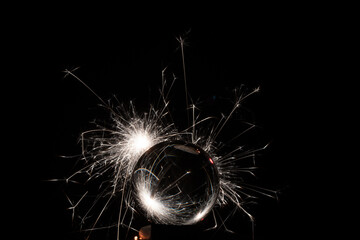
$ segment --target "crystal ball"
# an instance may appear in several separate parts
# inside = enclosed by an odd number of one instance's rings
[[[135,203],[135,209],[140,212],[150,221],[158,224],[175,225],[187,225],[194,224],[202,220],[212,209],[217,200],[220,185],[218,171],[216,166],[209,154],[199,147],[193,144],[182,141],[165,141],[157,144],[153,146],[142,155],[135,166],[132,176],[132,192]]]

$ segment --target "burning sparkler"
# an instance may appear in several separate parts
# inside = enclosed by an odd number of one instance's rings
[[[259,91],[259,87],[247,92],[243,91],[238,95],[230,112],[219,119],[212,116],[200,117],[195,104],[188,105],[188,99],[185,74],[185,67],[183,67],[185,80],[186,102],[192,121],[186,129],[179,130],[171,118],[171,113],[168,107],[170,103],[168,96],[174,83],[175,77],[169,84],[163,70],[163,76],[160,97],[161,107],[150,106],[147,112],[137,112],[134,103],[130,102],[127,106],[123,104],[113,107],[104,101],[88,86],[70,70],[66,70],[66,76],[72,76],[90,90],[110,113],[110,126],[96,125],[95,129],[86,131],[81,134],[82,155],[85,165],[66,179],[68,183],[85,174],[87,183],[100,178],[100,191],[91,205],[82,218],[84,222],[90,216],[96,205],[101,205],[100,210],[91,224],[90,233],[95,229],[103,227],[100,223],[106,211],[113,211],[112,204],[117,203],[117,215],[115,223],[108,226],[117,228],[117,239],[120,240],[120,228],[137,231],[139,227],[135,226],[136,216],[144,216],[149,222],[172,225],[186,225],[195,224],[201,221],[207,216],[214,217],[214,227],[218,227],[213,206],[223,206],[231,203],[238,209],[242,211],[253,221],[253,216],[242,207],[245,202],[244,197],[249,196],[246,190],[271,196],[275,196],[275,192],[246,184],[240,181],[239,174],[244,173],[253,174],[252,166],[243,168],[236,167],[236,162],[243,159],[252,158],[256,152],[267,147],[251,150],[245,150],[240,146],[235,146],[229,151],[220,154],[222,145],[217,142],[218,137],[242,103],[247,97]],[[81,196],[76,204],[69,199],[73,213],[80,204],[89,193],[87,192]],[[250,123],[247,128],[241,133],[236,134],[235,139],[255,126]],[[182,54],[184,59],[184,45],[183,38],[179,38]]]

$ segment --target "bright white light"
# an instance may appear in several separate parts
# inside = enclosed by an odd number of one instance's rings
[[[259,91],[258,88],[247,94],[237,92],[237,99],[231,111],[226,115],[221,114],[219,122],[211,122],[218,118],[210,117],[200,118],[200,113],[194,113],[197,109],[193,104],[192,121],[189,127],[179,132],[174,123],[167,118],[171,115],[168,109],[169,102],[167,98],[175,80],[175,75],[170,87],[165,85],[166,81],[164,76],[160,99],[164,102],[159,108],[150,107],[149,111],[142,114],[136,112],[131,101],[129,107],[121,106],[113,108],[104,101],[80,79],[70,71],[66,70],[66,74],[74,77],[98,97],[101,101],[111,112],[111,127],[107,128],[100,125],[95,129],[81,133],[82,155],[86,165],[66,179],[66,182],[77,182],[76,176],[83,174],[88,178],[87,182],[100,176],[110,176],[109,182],[104,180],[104,184],[110,183],[108,189],[112,192],[101,191],[99,197],[109,197],[108,201],[103,207],[91,229],[96,229],[98,221],[105,210],[111,210],[107,204],[119,191],[122,195],[120,206],[126,206],[125,212],[120,207],[118,228],[123,225],[122,221],[127,215],[127,209],[132,209],[132,195],[126,192],[131,181],[135,166],[142,154],[158,143],[176,139],[189,141],[203,149],[214,158],[209,158],[209,162],[218,168],[220,180],[220,191],[219,196],[213,196],[202,211],[198,213],[185,224],[194,224],[203,219],[211,210],[214,203],[223,206],[230,202],[249,216],[253,223],[253,218],[242,206],[243,196],[247,198],[251,195],[242,188],[243,183],[237,176],[244,172],[252,174],[253,167],[243,168],[234,167],[236,161],[247,158],[253,159],[255,152],[265,148],[243,151],[241,147],[236,147],[228,152],[223,152],[221,156],[217,152],[222,146],[217,143],[217,138],[238,108],[243,100],[252,94]],[[161,179],[151,173],[150,169],[136,184],[136,196],[150,219],[158,222],[171,223],[177,222],[183,224],[181,215],[192,214],[183,210],[186,208],[176,198],[176,193],[173,199],[162,195],[160,191],[152,195],[151,186]],[[253,193],[259,193],[264,195],[277,197],[276,192],[258,187],[245,185],[247,189]],[[74,211],[87,192],[76,203],[68,199]],[[193,154],[200,154],[190,148],[184,148],[180,146],[180,150]],[[232,141],[255,126],[250,123],[248,128],[230,140]],[[98,208],[91,206],[86,215],[81,217],[85,219],[90,210]],[[209,125],[203,125],[210,121]],[[129,229],[132,221],[132,217],[129,225]]]
[[[129,144],[133,150],[134,152],[139,153],[145,152],[149,147],[153,145],[152,142],[153,142],[152,139],[147,132],[139,132],[135,134],[129,139]]]
[[[162,204],[162,202],[155,198],[156,197],[151,196],[150,192],[144,187],[143,187],[142,191],[139,192],[139,197],[141,202],[143,206],[147,211],[149,213],[156,216],[163,215],[168,213],[168,209]]]
[[[201,212],[200,212],[194,217],[193,222],[198,222],[198,221],[202,220],[207,213],[207,211],[203,211]]]
[[[118,144],[117,151],[117,156],[123,156],[122,163],[125,159],[128,164],[124,164],[129,166],[130,173],[132,170],[132,168],[136,163],[139,157],[155,144],[157,143],[157,136],[156,131],[152,131],[147,129],[145,129],[143,125],[144,121],[138,121],[130,122],[128,126],[121,126],[120,130],[123,129],[122,135]]]
[[[217,195],[212,195],[210,200],[208,202],[205,208],[200,212],[194,216],[194,218],[189,221],[188,224],[194,224],[198,222],[203,220],[205,217],[211,210],[213,206],[213,204],[217,199]]]

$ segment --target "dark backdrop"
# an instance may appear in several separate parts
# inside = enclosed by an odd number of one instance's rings
[[[120,7],[119,12],[101,9],[73,9],[62,6],[35,12],[22,18],[20,26],[13,29],[14,34],[9,61],[14,68],[11,76],[22,81],[14,81],[17,94],[23,97],[19,105],[12,109],[20,133],[16,135],[16,142],[22,142],[28,150],[15,165],[14,169],[22,168],[24,173],[13,181],[16,186],[10,190],[16,198],[19,211],[11,217],[12,226],[27,225],[26,231],[38,239],[75,239],[68,202],[64,193],[65,184],[45,181],[54,178],[63,178],[71,173],[73,160],[59,158],[60,155],[80,154],[79,134],[88,127],[89,122],[97,118],[106,119],[107,115],[98,110],[99,100],[79,82],[72,78],[64,78],[64,69],[80,68],[74,72],[103,99],[108,101],[114,94],[122,102],[135,101],[139,109],[147,109],[148,103],[158,96],[158,89],[161,83],[161,71],[166,67],[178,77],[175,87],[178,96],[173,101],[180,106],[183,104],[182,65],[177,37],[188,32],[185,56],[189,93],[193,99],[209,99],[226,96],[235,88],[244,85],[248,90],[260,86],[261,91],[247,100],[244,105],[252,121],[259,127],[254,138],[248,135],[250,143],[271,143],[258,160],[258,180],[260,184],[279,191],[278,200],[263,198],[250,208],[256,220],[255,239],[299,239],[307,236],[313,225],[314,213],[309,206],[314,196],[310,189],[311,167],[317,160],[307,151],[316,140],[309,138],[310,127],[317,122],[311,116],[310,100],[317,73],[313,72],[319,65],[321,23],[313,20],[312,13],[299,11],[293,8],[283,11],[279,10],[258,12],[254,8],[247,14],[245,9],[226,12],[221,10],[208,12],[203,9],[189,12],[168,10],[144,13],[135,11],[125,14],[129,9]],[[227,235],[221,227],[214,239],[251,239],[251,226],[244,215],[239,214],[228,223],[235,228],[239,235]],[[15,227],[14,233],[20,235],[19,228]]]

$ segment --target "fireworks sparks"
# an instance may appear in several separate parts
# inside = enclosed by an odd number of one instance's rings
[[[132,175],[133,193],[134,197],[146,214],[153,222],[168,225],[186,225],[193,224],[201,220],[203,216],[209,213],[217,198],[219,190],[219,182],[218,173],[216,167],[209,162],[207,154],[194,145],[180,141],[169,141],[157,144],[148,150],[139,160]]]
[[[150,106],[147,112],[139,113],[132,102],[127,105],[121,104],[114,107],[104,101],[72,71],[66,70],[66,76],[71,76],[78,80],[96,96],[110,113],[109,126],[97,124],[95,129],[81,133],[82,155],[85,165],[65,180],[74,183],[79,176],[86,175],[86,183],[101,177],[101,190],[97,195],[96,199],[81,219],[88,219],[97,205],[101,204],[100,210],[91,224],[90,231],[102,227],[100,223],[106,211],[112,211],[111,202],[118,202],[118,216],[115,224],[109,225],[117,228],[117,238],[120,239],[119,230],[123,227],[136,231],[142,226],[134,226],[135,217],[142,211],[144,216],[154,223],[179,225],[194,224],[202,220],[207,216],[213,216],[216,224],[216,218],[213,207],[231,204],[248,215],[250,220],[254,221],[252,215],[246,211],[243,206],[246,198],[251,196],[248,191],[274,197],[276,192],[248,185],[241,180],[241,173],[253,174],[254,166],[239,167],[238,160],[254,158],[256,152],[265,148],[250,150],[245,150],[240,146],[235,146],[226,152],[222,151],[222,144],[218,143],[217,139],[243,101],[249,96],[259,91],[259,87],[249,92],[241,91],[236,97],[235,103],[229,113],[218,119],[211,116],[200,117],[194,103],[188,108],[192,115],[185,116],[188,120],[192,118],[191,124],[183,130],[178,130],[171,118],[171,113],[168,109],[170,102],[168,96],[175,80],[167,87],[167,79],[163,78],[160,94],[161,107]],[[80,201],[85,201],[85,195],[89,195],[88,190],[75,205],[69,198],[74,219],[75,208],[81,207]],[[232,141],[255,126],[249,123],[247,128],[230,139]],[[150,150],[159,145],[165,145],[153,156]],[[193,162],[189,163],[178,160],[193,158]],[[188,105],[188,98],[185,78],[186,105]],[[184,55],[183,41],[180,41],[183,59]],[[194,162],[199,162],[199,166],[193,166]],[[98,199],[106,199],[104,203]],[[195,185],[191,189],[188,185]]]

